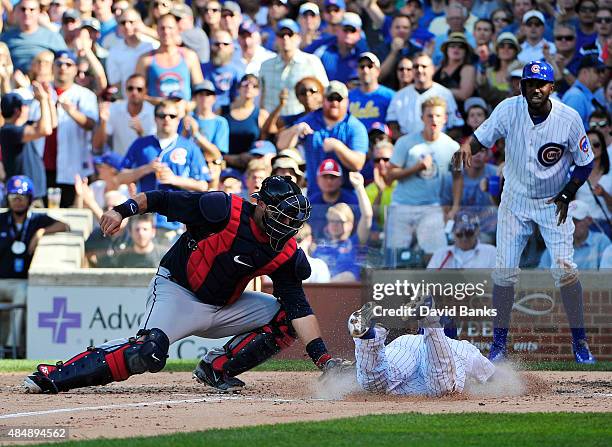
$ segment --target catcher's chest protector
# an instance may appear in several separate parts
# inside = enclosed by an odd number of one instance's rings
[[[271,274],[292,257],[298,248],[294,238],[286,243],[282,251],[276,252],[271,248],[267,237],[256,226],[243,199],[232,194],[230,218],[224,229],[206,237],[198,242],[191,240],[191,251],[186,265],[187,280],[192,291],[206,303],[216,305],[230,304],[240,297],[250,280],[258,276]]]

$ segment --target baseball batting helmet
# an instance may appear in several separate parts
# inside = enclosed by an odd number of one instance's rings
[[[521,83],[528,79],[536,79],[548,82],[554,82],[554,71],[551,65],[544,61],[533,61],[524,66],[522,74]]]
[[[10,178],[7,183],[7,194],[19,194],[29,196],[31,199],[34,195],[34,184],[32,180],[28,177],[23,175],[18,175]]]
[[[266,234],[270,237],[270,244],[275,251],[280,251],[288,240],[295,235],[305,222],[310,218],[311,204],[308,198],[302,195],[300,188],[293,182],[289,176],[272,176],[265,179],[259,192],[253,193],[252,197],[262,201],[267,207],[263,217]]]

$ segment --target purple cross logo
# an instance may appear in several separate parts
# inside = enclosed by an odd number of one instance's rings
[[[53,308],[52,312],[46,313],[39,313],[39,317],[38,324],[40,328],[52,328],[53,342],[62,344],[66,343],[67,333],[68,328],[81,328],[81,313],[71,313],[67,311],[67,297],[53,297]]]

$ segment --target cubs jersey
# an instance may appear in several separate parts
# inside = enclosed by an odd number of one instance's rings
[[[526,99],[521,95],[504,100],[496,107],[489,118],[475,131],[474,135],[483,146],[490,147],[500,138],[505,138],[505,163],[503,171],[505,179],[504,193],[536,199],[556,196],[568,182],[570,170],[573,164],[581,166],[589,164],[593,160],[594,156],[581,119],[577,111],[552,98],[552,108],[547,118],[538,124],[534,123],[529,113]]]

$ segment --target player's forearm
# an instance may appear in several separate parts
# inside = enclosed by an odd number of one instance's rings
[[[292,325],[301,342],[305,345],[316,339],[321,337],[321,333],[316,315],[310,315],[292,320]]]
[[[453,202],[452,207],[455,209],[459,209],[463,191],[464,183],[463,175],[459,172],[453,172],[452,176],[453,176],[452,190],[453,194]]]

